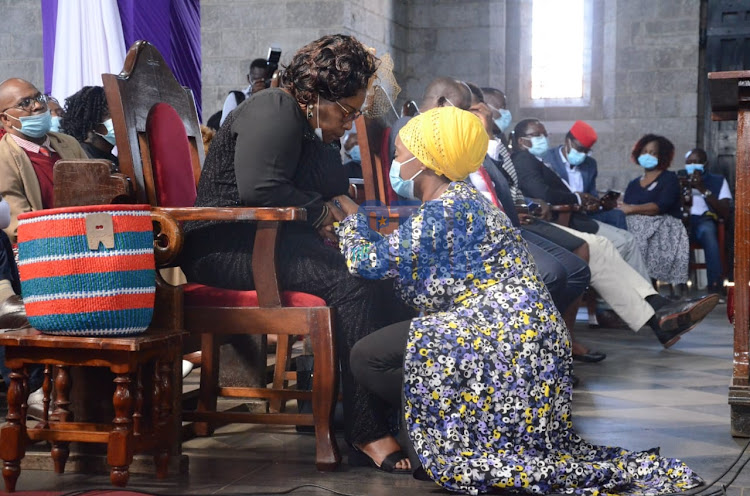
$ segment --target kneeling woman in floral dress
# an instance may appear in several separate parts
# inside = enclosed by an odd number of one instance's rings
[[[463,180],[483,163],[488,137],[476,115],[451,107],[440,107],[413,118],[399,132],[391,181],[397,193],[423,201],[421,207],[386,238],[368,228],[368,220],[347,197],[337,197],[341,209],[336,230],[351,273],[370,279],[394,278],[399,296],[422,312],[420,317],[381,329],[357,342],[350,358],[357,380],[397,407],[403,402],[405,426],[418,458],[429,477],[448,490],[475,494],[491,491],[492,487],[514,489],[536,494],[555,493],[596,494],[603,493],[662,494],[699,486],[703,481],[678,460],[659,457],[653,452],[637,452],[588,444],[574,432],[571,414],[570,337],[538,273],[522,238],[504,214]]]

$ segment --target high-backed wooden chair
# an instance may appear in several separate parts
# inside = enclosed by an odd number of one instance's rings
[[[196,432],[207,435],[215,425],[230,423],[265,423],[315,426],[316,439],[316,464],[319,470],[331,470],[338,465],[340,458],[332,427],[334,406],[337,395],[337,370],[334,349],[333,312],[322,299],[305,293],[281,291],[277,276],[276,246],[282,222],[304,221],[306,212],[299,208],[193,208],[203,155],[197,116],[191,93],[177,82],[158,51],[150,43],[139,41],[128,52],[123,71],[118,75],[104,74],[103,82],[117,138],[121,170],[133,178],[137,197],[153,205],[161,262],[166,265],[176,262],[184,242],[181,223],[185,221],[206,220],[258,223],[253,253],[253,274],[255,291],[236,291],[190,283],[177,288],[181,293],[174,298],[184,298],[184,328],[191,334],[200,336],[202,361],[198,410],[183,413],[183,419],[196,422]],[[239,334],[263,335],[278,334],[280,338],[272,388],[221,387],[218,383],[219,345],[223,336]],[[312,391],[300,391],[287,385],[297,377],[289,368],[288,342],[291,335],[310,335],[315,360]],[[277,407],[269,413],[254,413],[217,411],[218,396],[266,399]],[[312,401],[313,414],[284,413],[284,405],[288,399]]]
[[[369,214],[371,228],[385,235],[398,228],[400,221],[408,217],[417,207],[410,205],[398,205],[398,197],[391,187],[389,176],[391,160],[389,153],[389,140],[391,128],[384,126],[381,121],[360,116],[356,122],[357,136],[361,154],[361,163],[364,185],[364,198],[363,207]]]

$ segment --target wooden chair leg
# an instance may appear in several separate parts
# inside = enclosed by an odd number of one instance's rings
[[[120,487],[125,487],[129,479],[129,469],[133,456],[133,425],[132,418],[134,402],[131,391],[131,379],[128,373],[118,373],[114,380],[116,386],[113,398],[113,404],[115,415],[113,422],[113,429],[110,433],[107,446],[107,461],[110,466],[110,480],[113,485]]]
[[[172,362],[170,359],[158,360],[154,368],[154,388],[153,397],[154,411],[153,421],[160,437],[154,456],[154,461],[156,469],[156,475],[158,479],[162,479],[166,478],[168,474],[169,454],[169,449],[174,436],[170,434],[173,429],[172,414],[172,378],[173,374],[172,367]]]
[[[341,459],[333,430],[333,418],[338,386],[337,364],[335,360],[335,345],[333,333],[333,323],[331,309],[319,313],[310,332],[314,356],[313,374],[312,403],[316,442],[316,466],[319,471],[333,471],[338,465]]]
[[[53,413],[55,419],[61,422],[73,422],[73,415],[69,408],[70,404],[69,394],[71,389],[71,383],[69,369],[65,366],[55,366],[55,379],[54,383],[55,393],[55,409]],[[51,454],[54,462],[54,469],[56,473],[60,474],[64,473],[65,466],[69,455],[69,442],[64,442],[54,441],[52,444]]]
[[[292,335],[277,335],[277,344],[275,358],[273,385],[273,389],[282,389],[286,387],[288,383],[286,379],[286,372],[289,370],[291,361]],[[274,398],[269,401],[269,411],[273,413],[284,413],[286,404],[281,398]]]
[[[5,424],[0,431],[0,457],[3,461],[3,467],[2,471],[6,492],[15,492],[17,480],[21,471],[21,461],[25,455],[26,439],[26,429],[22,419],[22,405],[25,401],[23,397],[24,392],[23,381],[24,373],[23,369],[13,369],[10,375],[10,384],[7,394],[8,411]]]
[[[197,409],[198,412],[215,412],[217,409],[217,396],[219,373],[220,354],[218,341],[211,333],[203,333],[201,337],[201,372],[198,404]],[[209,422],[194,422],[194,431],[197,436],[210,436],[213,432],[213,425]]]

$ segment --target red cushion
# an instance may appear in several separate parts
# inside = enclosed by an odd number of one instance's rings
[[[388,127],[383,132],[381,143],[381,167],[383,172],[383,176],[382,180],[385,188],[387,204],[392,205],[398,201],[398,197],[391,185],[389,176],[392,158],[390,155],[390,151],[389,140],[392,128]]]
[[[147,118],[146,131],[148,136],[155,183],[156,187],[158,205],[166,207],[190,207],[194,205],[196,197],[196,186],[192,168],[190,150],[187,136],[183,122],[173,107],[165,103],[158,103],[152,107]]]
[[[232,290],[192,283],[187,283],[184,287],[184,301],[187,306],[202,307],[214,306],[221,307],[258,307],[257,291],[248,291]],[[289,307],[322,307],[327,306],[325,300],[310,294],[293,291],[282,291],[282,305]]]

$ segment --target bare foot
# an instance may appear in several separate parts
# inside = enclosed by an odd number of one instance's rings
[[[575,355],[583,355],[588,354],[589,350],[586,346],[581,344],[574,341],[572,343],[572,354]]]
[[[356,445],[358,449],[370,457],[376,465],[380,466],[385,458],[392,453],[399,451],[401,447],[393,436],[387,436],[363,445]],[[411,470],[410,460],[406,457],[395,464],[395,468],[402,470]]]

